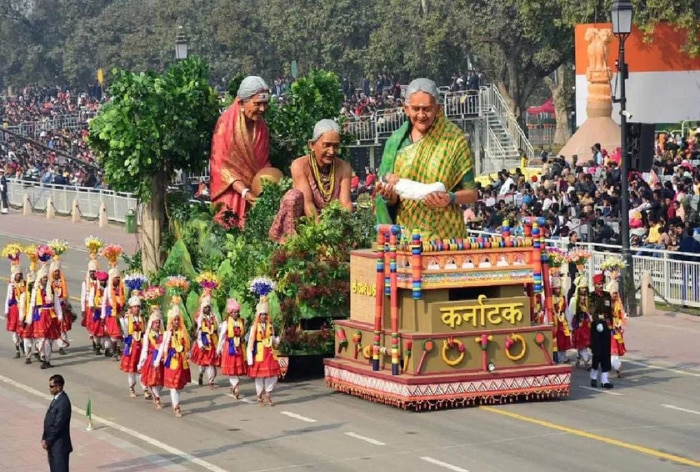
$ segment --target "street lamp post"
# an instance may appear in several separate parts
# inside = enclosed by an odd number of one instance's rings
[[[177,61],[185,60],[188,56],[188,39],[185,33],[183,25],[178,28],[178,33],[176,37],[175,44],[175,57]]]
[[[636,300],[634,284],[634,263],[630,248],[629,203],[629,177],[631,157],[628,152],[626,140],[627,134],[626,92],[625,83],[628,76],[628,69],[625,60],[625,42],[631,33],[632,29],[633,8],[631,0],[614,0],[612,7],[612,16],[613,34],[618,38],[619,44],[617,67],[620,78],[620,97],[613,100],[620,105],[621,143],[621,207],[621,222],[620,227],[622,243],[622,257],[626,264],[628,273],[633,283],[625,285],[623,280],[623,290],[625,305],[632,316],[636,315]]]

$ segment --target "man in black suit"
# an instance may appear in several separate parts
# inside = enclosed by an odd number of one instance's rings
[[[60,375],[52,375],[49,380],[49,384],[50,392],[54,397],[45,416],[44,423],[44,429],[42,437],[42,446],[48,453],[48,459],[50,468],[50,472],[69,472],[69,455],[72,451],[72,444],[70,434],[70,424],[72,407],[69,399],[67,395],[63,390],[64,384],[64,378]]]

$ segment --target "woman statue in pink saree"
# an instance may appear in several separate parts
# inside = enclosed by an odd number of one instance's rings
[[[212,147],[210,159],[210,189],[212,205],[223,204],[217,215],[217,221],[226,226],[243,226],[247,210],[256,200],[258,196],[252,193],[251,189],[253,178],[263,168],[270,167],[269,156],[269,132],[263,116],[267,108],[269,97],[269,88],[262,78],[255,76],[248,76],[240,84],[235,101],[219,118],[212,141]]]

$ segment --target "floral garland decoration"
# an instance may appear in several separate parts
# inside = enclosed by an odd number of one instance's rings
[[[60,257],[69,249],[69,245],[67,241],[58,239],[54,239],[48,242],[48,246],[54,251],[55,257]]]
[[[111,267],[116,267],[118,263],[119,258],[123,252],[123,247],[120,245],[114,244],[110,244],[103,247],[101,253],[104,258],[107,259]]]
[[[147,278],[143,274],[139,273],[132,273],[127,275],[124,279],[124,283],[127,288],[129,292],[133,292],[141,290],[147,283]]]
[[[266,296],[273,292],[276,288],[276,283],[268,277],[263,276],[254,278],[250,283],[250,287],[249,288],[250,292],[254,294],[259,297]]]
[[[56,255],[53,250],[50,246],[44,244],[36,247],[36,255],[38,260],[42,262],[46,262]]]
[[[16,263],[19,261],[20,255],[22,252],[22,246],[16,243],[9,243],[2,251],[2,256],[8,258],[11,262]]]
[[[466,354],[466,350],[463,343],[456,339],[452,338],[448,338],[443,341],[442,349],[441,354],[443,360],[448,366],[453,367],[459,364],[463,361]],[[459,354],[455,359],[449,359],[447,355],[452,349],[456,349]]]
[[[512,361],[518,361],[522,359],[526,354],[527,350],[527,346],[525,338],[521,335],[517,334],[512,334],[506,338],[505,345],[505,353],[508,359]],[[521,352],[515,355],[511,353],[511,349],[514,345],[519,343],[523,346]]]
[[[582,248],[575,248],[567,253],[567,259],[566,257],[567,262],[572,263],[578,266],[582,266],[585,265],[591,256],[590,252]]]

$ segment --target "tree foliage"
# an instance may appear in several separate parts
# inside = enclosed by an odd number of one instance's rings
[[[557,2],[532,2],[528,0],[477,0],[478,5],[473,11],[468,26],[470,35],[475,41],[475,50],[481,59],[480,66],[490,71],[493,80],[510,100],[510,106],[516,117],[525,107],[528,99],[537,85],[569,58],[573,57],[573,33],[571,25],[564,25],[558,20],[561,16],[561,9]],[[503,21],[493,21],[500,17]]]
[[[466,70],[470,61],[485,74],[487,81],[496,82],[517,110],[525,106],[533,90],[560,65],[573,60],[573,28],[576,23],[609,22],[612,0],[541,0],[387,0],[379,2],[367,0],[310,1],[266,0],[257,3],[240,0],[66,0],[6,0],[0,3],[0,87],[33,83],[85,85],[94,81],[97,68],[162,71],[173,60],[175,37],[181,24],[186,29],[191,51],[210,65],[212,82],[223,91],[236,73],[261,75],[269,80],[288,73],[295,59],[302,74],[314,69],[331,70],[357,83],[364,76],[372,79],[380,71],[394,76],[404,83],[417,76],[427,76],[447,85],[453,73]],[[660,22],[670,22],[685,30],[687,41],[681,48],[693,55],[700,55],[700,3],[696,0],[634,0],[635,24],[648,33]]]
[[[316,122],[322,119],[336,119],[340,113],[343,98],[338,77],[334,72],[312,70],[305,76],[299,78],[292,84],[288,100],[284,106],[280,106],[278,102],[272,102],[266,117],[271,133],[271,139],[270,160],[272,165],[280,169],[288,169],[292,160],[308,153],[308,142],[312,136],[313,128]],[[343,132],[343,143],[348,144],[350,136]]]
[[[163,74],[152,72],[135,73],[116,69],[110,91],[113,100],[102,107],[99,113],[90,123],[89,142],[105,172],[106,177],[111,187],[118,191],[135,192],[141,200],[148,201],[153,191],[165,190],[151,188],[151,176],[163,172],[169,177],[178,169],[187,172],[199,172],[207,166],[212,132],[218,116],[218,98],[209,85],[207,67],[198,57],[175,63]]]

